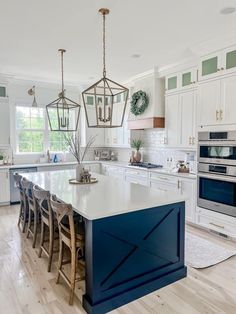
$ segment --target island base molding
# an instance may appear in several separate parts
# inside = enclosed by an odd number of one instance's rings
[[[183,278],[188,274],[184,262],[185,215],[185,202],[181,202],[173,204],[167,205],[132,212],[110,217],[94,220],[85,220],[85,249],[86,271],[86,292],[83,298],[83,306],[88,313],[99,314],[106,313],[114,309]]]
[[[187,267],[185,266],[175,271],[160,278],[158,278],[146,284],[123,293],[122,294],[112,298],[104,301],[98,304],[92,305],[86,295],[84,295],[83,300],[83,306],[87,313],[96,314],[101,314],[106,313],[115,309],[144,296],[166,286],[179,280],[187,276]]]

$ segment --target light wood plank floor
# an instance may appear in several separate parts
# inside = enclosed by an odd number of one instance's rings
[[[57,257],[54,261],[51,273],[47,273],[46,269],[47,259],[43,257],[40,260],[37,255],[38,249],[32,249],[31,244],[31,239],[26,239],[24,234],[20,232],[17,226],[18,206],[8,206],[4,207],[0,207],[0,314],[39,314],[48,313],[52,314],[85,313],[81,305],[80,300],[83,293],[83,283],[80,283],[76,290],[77,297],[73,306],[68,306],[68,289],[62,282],[58,285],[55,284],[56,265]],[[149,313],[172,314],[176,313],[187,314],[221,313],[236,314],[236,256],[222,263],[204,270],[196,270],[188,267],[188,277],[174,284],[164,288],[116,310],[111,314],[145,314]],[[235,248],[236,244],[218,237],[209,233],[192,227],[188,227],[189,231],[204,237],[222,245],[222,247]]]

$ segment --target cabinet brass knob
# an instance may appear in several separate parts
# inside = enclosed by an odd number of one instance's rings
[[[223,66],[221,69],[222,70],[224,70]]]

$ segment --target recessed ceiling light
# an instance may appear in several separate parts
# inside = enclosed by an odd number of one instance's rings
[[[142,56],[139,54],[134,54],[130,56],[133,58],[140,58]]]
[[[234,7],[226,7],[222,9],[221,9],[220,13],[224,15],[231,14],[235,12],[236,10],[236,8]]]

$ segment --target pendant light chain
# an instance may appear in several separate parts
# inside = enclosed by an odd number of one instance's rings
[[[106,43],[105,30],[105,13],[103,13],[103,75],[105,79],[106,75],[106,51],[105,53],[106,45],[105,47]]]
[[[62,94],[64,94],[64,69],[63,58],[63,54],[65,51],[61,49],[60,51],[61,53],[61,68],[62,82]]]

